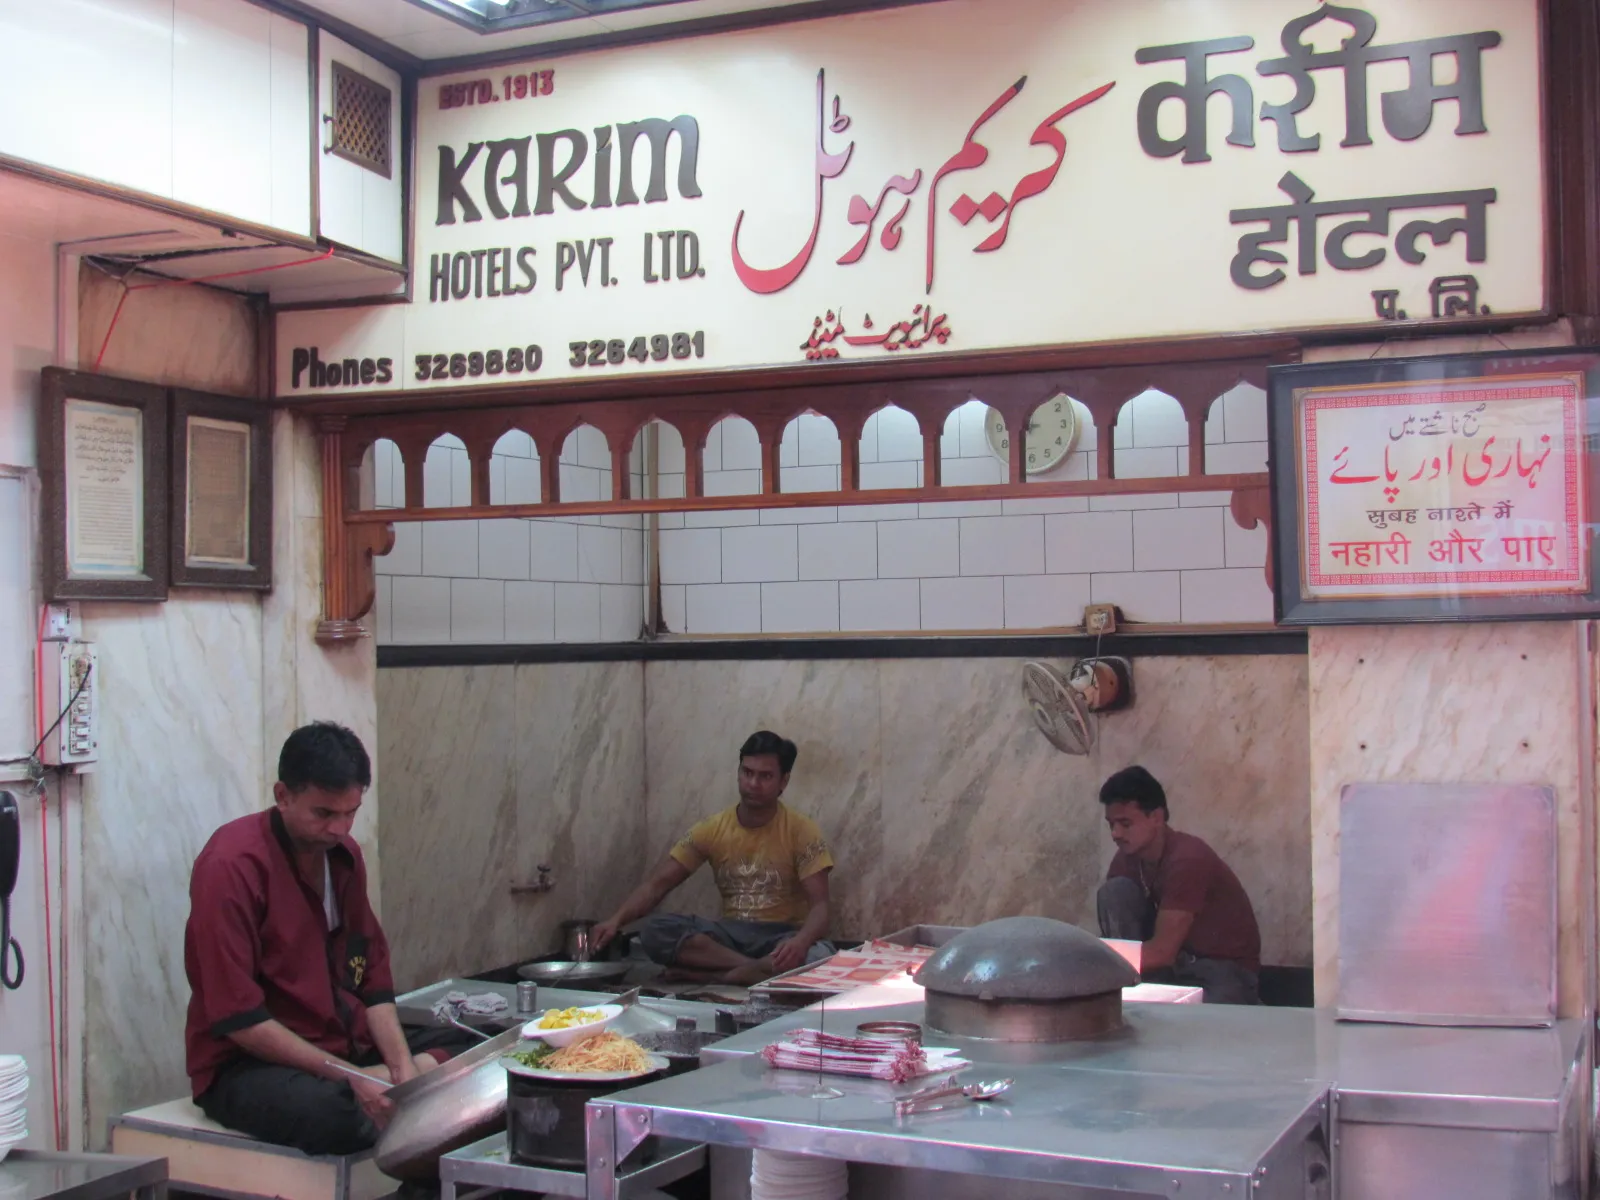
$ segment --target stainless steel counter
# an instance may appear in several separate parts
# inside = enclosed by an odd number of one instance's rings
[[[397,996],[396,1003],[401,1023],[417,1025],[437,1024],[432,1011],[433,1005],[451,991],[460,991],[472,995],[492,992],[506,997],[509,1007],[507,1011],[491,1017],[466,1017],[466,1022],[490,1031],[504,1030],[530,1019],[531,1015],[516,1012],[516,988],[514,984],[449,979]],[[715,1014],[721,1006],[702,1002],[663,998],[652,998],[641,1002],[612,1026],[618,1033],[635,1034],[672,1029],[677,1018],[694,1018],[698,1029],[709,1031],[715,1029]],[[615,1002],[616,996],[610,993],[539,987],[537,1004],[539,1010],[555,1007],[591,1006]]]
[[[761,1059],[747,1056],[599,1100],[589,1104],[589,1200],[614,1200],[616,1186],[606,1167],[645,1134],[970,1175],[1166,1195],[1182,1190],[1184,1200],[1266,1200],[1277,1195],[1303,1197],[1308,1143],[1327,1145],[1328,1083],[1315,1080],[1256,1081],[1146,1072],[1120,1072],[1035,1064],[975,1065],[968,1077],[987,1078],[1002,1071],[1016,1082],[1001,1100],[896,1118],[892,1101],[921,1085],[832,1078],[826,1082],[842,1096],[814,1099],[815,1076],[770,1070]]]
[[[1442,1194],[1419,1182],[1441,1155],[1458,1165],[1449,1195],[1506,1198],[1572,1196],[1589,1089],[1587,1036],[1582,1021],[1564,1020],[1551,1029],[1461,1029],[1340,1023],[1328,1011],[1179,1005],[1127,1005],[1125,1031],[1090,1042],[1021,1046],[928,1035],[928,1044],[951,1045],[975,1063],[965,1078],[1015,1077],[1017,1085],[1002,1104],[895,1121],[888,1102],[912,1086],[828,1079],[845,1097],[813,1101],[814,1077],[770,1070],[753,1054],[786,1031],[804,1025],[848,1034],[863,1020],[921,1020],[923,1008],[915,989],[867,988],[718,1043],[702,1052],[707,1069],[607,1098],[590,1106],[591,1163],[651,1132],[739,1148],[771,1148],[901,1167],[1050,1183],[1071,1197],[1093,1188],[1126,1188],[1182,1198],[1285,1195],[1314,1195],[1319,1130],[1344,1175],[1339,1194],[1347,1200]],[[611,1200],[605,1181],[591,1169],[590,1197]],[[1276,1160],[1282,1184],[1251,1175]]]

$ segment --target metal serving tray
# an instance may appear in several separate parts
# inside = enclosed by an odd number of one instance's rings
[[[751,993],[779,1004],[792,1005],[806,1005],[824,998],[831,998],[842,993],[812,988],[785,988],[785,980],[811,970],[823,963],[831,960],[831,956],[818,962],[805,964],[751,987]],[[938,948],[969,927],[915,925],[875,939],[907,947],[922,945]]]

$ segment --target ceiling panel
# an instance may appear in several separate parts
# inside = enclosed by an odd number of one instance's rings
[[[322,14],[358,29],[422,60],[450,59],[587,38],[602,38],[644,28],[773,9],[829,8],[833,0],[690,0],[492,33],[475,30],[410,0],[300,0],[299,7]]]

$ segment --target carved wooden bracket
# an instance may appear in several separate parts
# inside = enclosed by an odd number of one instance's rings
[[[1268,590],[1275,590],[1273,543],[1272,538],[1270,484],[1263,484],[1235,489],[1230,499],[1230,512],[1235,523],[1240,529],[1253,530],[1259,525],[1265,528],[1267,540],[1266,558],[1264,568]]]
[[[346,418],[333,416],[318,418],[321,443],[323,538],[323,616],[313,637],[324,646],[343,644],[369,635],[358,619],[371,610],[376,598],[373,556],[387,554],[393,547],[395,536],[392,524],[351,525],[348,520],[350,499],[359,495],[358,474],[347,467],[343,447]]]

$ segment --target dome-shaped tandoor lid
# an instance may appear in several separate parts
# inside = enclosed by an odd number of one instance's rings
[[[933,953],[918,971],[914,980],[930,991],[991,1001],[1059,1001],[1116,991],[1139,982],[1138,973],[1119,955],[1097,937],[1071,924],[1040,917],[1023,916],[999,919],[963,931]]]

